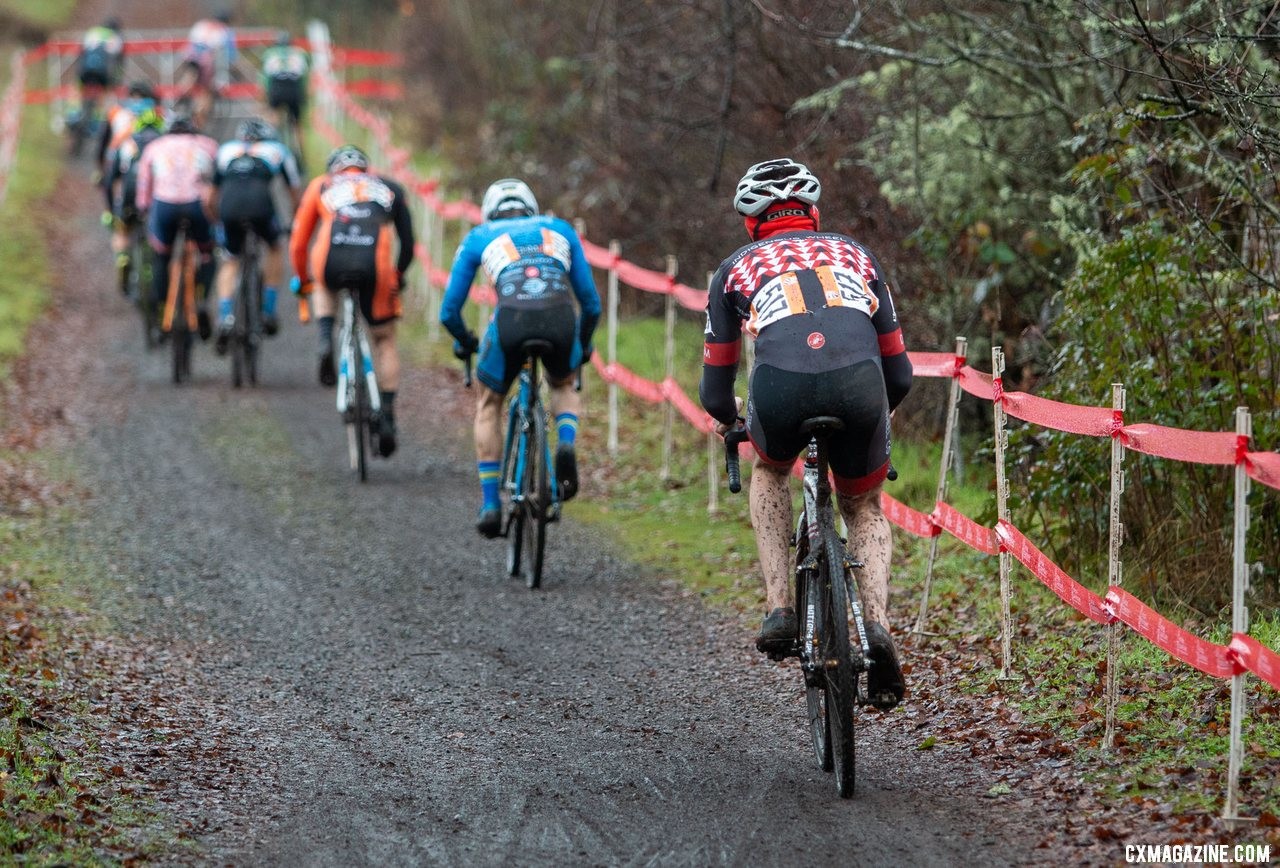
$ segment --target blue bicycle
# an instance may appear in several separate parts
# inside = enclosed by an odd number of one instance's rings
[[[547,524],[559,520],[561,505],[559,484],[551,470],[553,465],[547,427],[547,414],[541,398],[540,363],[542,356],[552,352],[554,346],[546,340],[527,340],[520,347],[526,360],[518,379],[517,390],[508,403],[508,417],[501,463],[501,490],[505,495],[503,534],[507,539],[507,571],[509,576],[523,575],[528,589],[539,589],[542,579]],[[471,356],[466,359],[466,386],[471,385]]]

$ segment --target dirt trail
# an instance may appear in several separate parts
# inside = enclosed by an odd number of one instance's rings
[[[568,521],[550,530],[547,589],[535,594],[503,576],[501,546],[482,542],[473,531],[474,472],[465,438],[465,400],[453,371],[410,370],[401,391],[402,450],[360,486],[345,467],[345,441],[328,393],[314,384],[313,332],[292,322],[267,348],[261,389],[232,392],[226,362],[199,348],[193,386],[170,386],[165,354],[144,354],[135,315],[112,287],[105,235],[96,223],[99,200],[82,169],[68,172],[47,212],[58,258],[55,309],[35,331],[21,371],[27,395],[40,396],[9,438],[17,445],[64,437],[89,499],[70,541],[111,576],[99,602],[121,633],[157,649],[148,676],[189,712],[168,732],[146,734],[163,749],[135,753],[133,770],[197,839],[196,861],[260,865],[441,864],[969,864],[1032,861],[1037,819],[993,806],[986,781],[959,747],[915,752],[900,717],[864,716],[856,799],[842,802],[809,756],[796,674],[763,663],[750,647],[749,629],[702,609],[696,598],[616,558],[592,531]],[[166,3],[163,13],[178,22],[195,3]]]

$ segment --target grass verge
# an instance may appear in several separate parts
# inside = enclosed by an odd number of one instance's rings
[[[113,695],[120,690],[102,655],[108,646],[95,629],[96,619],[88,614],[75,589],[85,587],[88,567],[66,541],[75,516],[68,508],[0,518],[0,548],[7,553],[0,571],[0,664],[6,676],[0,680],[0,851],[23,865],[95,864],[146,860],[176,853],[178,836],[165,825],[153,803],[138,792],[125,768],[103,755],[102,737],[111,725],[93,705],[92,696]]]
[[[0,259],[5,273],[0,282],[0,377],[4,376],[12,362],[22,351],[27,330],[46,307],[49,297],[48,258],[44,233],[40,223],[29,218],[40,211],[40,202],[50,194],[62,169],[60,143],[48,128],[46,111],[29,109],[25,111],[15,170],[11,176],[7,196],[0,210],[0,222],[7,228],[0,236]]]
[[[0,13],[32,28],[50,29],[62,26],[68,21],[76,6],[76,0],[0,0]]]

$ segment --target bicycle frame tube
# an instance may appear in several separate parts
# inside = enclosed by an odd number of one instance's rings
[[[364,376],[367,384],[370,410],[374,413],[380,412],[381,404],[371,346],[359,319],[358,307],[353,292],[344,291],[342,300],[343,322],[339,334],[339,348],[340,358],[336,405],[338,412],[345,413],[349,406],[352,392],[350,378],[355,375]]]
[[[810,441],[804,468],[803,489],[805,516],[817,516],[817,521],[805,521],[809,545],[809,553],[806,563],[818,557],[820,552],[824,551],[823,538],[826,534],[836,535],[834,508],[832,501],[825,442],[814,436]],[[869,658],[870,649],[859,597],[853,584],[852,570],[846,568],[846,563],[828,565],[833,580],[839,575],[845,583],[864,660]],[[811,637],[813,625],[809,624],[805,634]]]

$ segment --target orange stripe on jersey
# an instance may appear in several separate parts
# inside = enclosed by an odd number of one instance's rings
[[[826,307],[837,307],[844,306],[839,287],[836,281],[831,267],[823,265],[815,269],[823,290]]]
[[[882,357],[893,356],[905,352],[905,343],[900,328],[890,333],[879,335],[878,338],[880,353]]]
[[[805,313],[807,309],[799,282],[794,272],[787,272],[780,276],[781,285],[791,314]]]
[[[520,258],[520,254],[509,234],[505,234],[501,239],[501,248],[509,263],[517,262]]]

